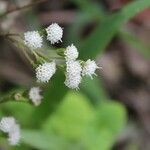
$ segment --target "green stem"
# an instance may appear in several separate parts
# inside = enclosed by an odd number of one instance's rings
[[[7,95],[2,95],[0,98],[0,103],[2,103],[10,101],[14,101],[27,102],[29,101],[25,96],[26,93],[25,90],[14,90],[16,91],[12,91],[6,94]]]
[[[27,59],[33,67],[37,67],[36,66],[33,60],[32,60],[27,52],[23,43],[18,41],[19,40],[17,40],[13,38],[8,38],[12,43],[15,47],[20,48],[20,51],[21,49]]]

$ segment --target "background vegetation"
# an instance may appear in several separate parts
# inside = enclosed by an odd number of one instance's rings
[[[0,137],[0,149],[23,150],[37,149],[42,150],[109,150],[113,149],[126,150],[136,150],[140,149],[149,150],[150,128],[150,104],[150,96],[149,91],[150,84],[149,67],[150,47],[149,43],[150,37],[150,12],[149,8],[150,4],[150,0],[117,0],[113,1],[109,0],[40,0],[31,1],[21,0],[7,0],[7,10],[1,13],[0,26],[0,32],[19,33],[30,30],[34,30],[44,28],[53,22],[57,22],[64,27],[64,35],[63,44],[56,45],[56,47],[65,47],[72,42],[77,46],[80,52],[80,58],[85,60],[88,58],[96,59],[98,64],[104,68],[96,73],[99,75],[92,80],[84,78],[79,91],[72,91],[67,89],[64,85],[64,76],[62,72],[57,72],[57,74],[46,87],[43,93],[44,97],[41,106],[35,107],[29,104],[9,101],[9,102],[0,104],[0,116],[15,116],[21,125],[22,131],[22,139],[20,145],[16,147],[10,147],[5,138]],[[30,87],[33,83],[34,73],[27,60],[25,60],[21,52],[5,39],[0,37],[1,52],[0,59],[0,92],[1,96],[7,94],[10,90]]]

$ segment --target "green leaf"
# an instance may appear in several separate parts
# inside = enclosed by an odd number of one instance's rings
[[[21,139],[23,143],[28,145],[34,148],[36,148],[40,150],[67,150],[65,149],[69,146],[68,145],[65,139],[58,137],[57,136],[48,134],[42,131],[36,130],[22,130],[22,139]]]
[[[120,28],[121,26],[131,18],[141,11],[150,6],[150,1],[148,0],[138,0],[130,3],[121,10],[118,12],[107,17],[107,15],[102,21],[91,34],[83,43],[81,46],[81,50],[80,54],[81,58],[86,58],[86,59],[90,57],[95,58],[95,56],[103,51]]]
[[[115,102],[108,102],[110,101],[103,103],[102,102],[98,108],[97,115],[97,126],[99,129],[100,130],[107,129],[112,132],[113,135],[117,135],[125,126],[126,124],[127,116],[126,111],[124,106],[119,103]]]
[[[85,132],[85,136],[84,134],[82,141],[85,146],[85,149],[88,150],[110,150],[115,140],[113,135],[110,131],[105,129],[101,130],[97,130],[97,129],[90,127],[92,128],[88,128],[87,132]]]
[[[62,136],[67,138],[76,140],[80,138],[84,131],[86,124],[92,120],[94,116],[94,109],[88,101],[88,99],[83,95],[79,93],[75,92],[69,92],[64,98],[62,101],[62,102],[54,114],[48,118],[48,119],[44,124],[43,128],[48,132],[55,132]]]
[[[94,110],[93,106],[89,103],[87,98],[83,95],[79,93],[75,92],[69,92],[64,98],[57,110],[51,115],[43,125],[43,128],[45,132],[51,134],[55,134],[61,137],[65,137],[68,141],[69,143],[74,142],[77,144],[81,145],[82,149],[91,150],[109,150],[112,146],[117,136],[125,125],[126,123],[126,112],[124,107],[120,104],[116,102],[110,102],[108,101],[104,103],[102,103]],[[70,148],[75,146],[73,144]]]
[[[126,123],[126,112],[124,106],[116,102],[112,102],[106,101],[108,102],[102,103],[97,107],[97,111],[95,116],[95,120],[85,127],[85,131],[81,141],[83,142],[83,146],[84,145],[86,150],[100,150],[98,149],[105,150],[110,150],[113,145],[113,144],[117,138],[117,137],[121,130],[125,127]]]

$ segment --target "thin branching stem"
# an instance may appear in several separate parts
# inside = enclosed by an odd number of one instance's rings
[[[0,15],[0,17],[4,17],[11,13],[22,10],[28,8],[33,7],[33,6],[49,1],[47,0],[39,0],[36,2],[34,2],[21,7],[16,7],[7,11],[4,13]]]

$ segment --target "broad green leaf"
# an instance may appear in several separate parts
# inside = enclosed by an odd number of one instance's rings
[[[148,8],[150,5],[150,0],[138,0],[133,2],[132,2],[127,5],[118,12],[109,16],[104,18],[102,21],[91,34],[83,43],[81,46],[81,49],[80,54],[81,58],[95,58],[95,56],[103,51],[109,43],[114,36],[118,31],[122,25],[138,13],[146,8]]]
[[[91,129],[88,129],[86,133],[85,131],[85,135],[84,135],[82,140],[85,146],[85,149],[88,150],[110,150],[115,140],[115,139],[112,133],[108,130],[107,129],[99,130],[96,129],[91,127]]]
[[[124,106],[119,103],[115,102],[111,102],[109,100],[108,102],[102,103],[99,105],[97,113],[97,123],[96,121],[97,126],[99,129],[100,130],[107,129],[112,132],[112,134],[115,136],[116,135],[125,127],[126,123],[126,111],[124,107]]]
[[[86,129],[86,131],[82,139],[82,141],[84,144],[87,150],[100,150],[98,149],[105,150],[110,150],[113,145],[113,144],[117,138],[117,137],[121,130],[125,127],[126,123],[126,112],[124,106],[116,102],[112,102],[106,101],[108,102],[102,103],[100,104],[98,108],[97,106],[97,115],[96,113],[95,119],[92,123],[85,127]]]
[[[93,120],[94,114],[94,109],[88,101],[88,100],[84,95],[77,93],[69,92],[64,98],[55,113],[52,114],[45,123],[43,127],[47,132],[54,132],[58,133],[58,134],[70,139],[79,139],[84,131],[84,129],[87,123],[91,121],[92,118]]]
[[[117,136],[120,132],[121,129],[125,126],[126,120],[126,112],[123,106],[120,104],[116,102],[110,102],[108,101],[104,103],[102,103],[97,107],[94,109],[92,105],[88,102],[89,100],[85,97],[82,94],[73,92],[69,92],[64,98],[57,110],[47,119],[43,126],[44,131],[45,131],[50,134],[55,134],[61,137],[65,137],[70,143],[76,140],[76,144],[80,144],[83,149],[90,150],[109,150],[112,146]]]
[[[65,139],[58,137],[54,135],[51,135],[41,131],[37,130],[22,130],[22,137],[21,141],[25,144],[26,144],[34,148],[41,150],[67,150],[65,149],[69,146],[68,145]]]

